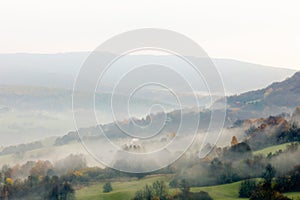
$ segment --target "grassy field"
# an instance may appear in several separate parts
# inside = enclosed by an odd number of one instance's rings
[[[254,155],[262,154],[263,155],[267,155],[272,152],[273,153],[274,153],[279,150],[281,149],[283,151],[288,147],[286,146],[292,143],[284,143],[286,144],[277,145],[269,147],[256,151],[253,152]]]
[[[104,183],[98,183],[88,187],[85,187],[81,189],[76,191],[76,199],[79,200],[117,200],[121,199],[124,200],[128,200],[132,199],[136,191],[143,188],[146,184],[151,184],[156,181],[158,180],[162,180],[166,182],[170,182],[171,176],[167,176],[165,175],[163,176],[152,176],[144,178],[140,180],[126,181],[118,182],[112,182],[113,191],[109,193],[104,193],[102,192],[102,188]]]
[[[300,199],[300,192],[292,192],[291,193],[287,193],[283,194],[290,198],[294,200],[296,200]]]
[[[151,184],[157,180],[163,180],[167,182],[171,179],[171,176],[150,176],[152,177],[147,177],[140,180],[129,181],[125,182],[112,182],[113,191],[109,193],[102,193],[102,187],[104,183],[98,183],[91,186],[82,188],[76,191],[76,199],[79,200],[116,200],[120,199],[124,200],[128,200],[132,199],[136,191],[142,188],[147,184]],[[238,193],[240,182],[235,183],[216,186],[204,187],[191,188],[191,192],[205,191],[209,193],[215,200],[234,200],[238,199]],[[171,189],[169,193],[175,193],[177,189]]]
[[[192,188],[191,191],[193,192],[204,191],[208,193],[214,200],[235,200],[239,199],[239,200],[243,199],[238,197],[238,193],[241,182],[236,182],[234,183],[221,185],[215,186],[204,187]]]
[[[168,183],[173,176],[159,175],[161,176],[152,176],[144,178],[140,180],[125,181],[119,182],[112,182],[113,191],[109,193],[103,193],[102,188],[104,183],[97,183],[93,185],[86,187],[80,189],[76,191],[76,200],[117,200],[121,199],[124,200],[128,200],[132,199],[136,191],[142,188],[147,184],[151,184],[157,180],[162,180]],[[241,182],[236,182],[234,183],[214,186],[202,187],[197,187],[191,188],[191,192],[195,192],[204,191],[208,193],[215,200],[242,200],[248,198],[239,198],[238,193]],[[283,194],[295,200],[300,199],[300,191],[295,193],[288,193]],[[169,192],[174,194],[178,189],[170,189]]]

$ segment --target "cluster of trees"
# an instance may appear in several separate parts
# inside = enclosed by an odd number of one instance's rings
[[[2,170],[0,172],[0,199],[34,199],[65,200],[70,200],[74,199],[74,194],[75,192],[67,175],[57,176],[59,174],[68,170],[80,170],[81,168],[86,166],[84,161],[81,156],[71,155],[65,159],[53,164],[49,161],[29,161],[22,165],[16,165],[12,167],[5,165],[2,166]],[[68,163],[68,165],[62,166],[61,162],[64,163]]]
[[[231,163],[224,163],[217,159],[214,159],[211,164],[207,164],[203,166],[202,167],[201,165],[199,170],[196,168],[186,169],[186,171],[179,174],[177,173],[174,177],[170,182],[170,187],[175,188],[179,187],[179,185],[182,179],[184,179],[188,180],[189,184],[194,187],[199,187],[203,186],[214,185],[230,183],[242,180],[244,177],[244,175],[240,173],[240,171],[233,167]]]
[[[239,197],[242,198],[249,198],[256,189],[257,189],[258,185],[256,180],[254,179],[246,179],[248,180],[244,180],[241,184],[239,192]]]
[[[202,191],[195,193],[190,192],[190,187],[189,182],[183,179],[180,183],[180,191],[173,195],[169,194],[167,184],[163,181],[157,181],[155,182],[151,185],[147,185],[141,190],[137,191],[133,200],[212,200],[212,199],[207,192]]]
[[[215,177],[215,181],[219,184],[231,183],[240,180],[240,177],[236,170],[233,168],[232,163],[228,162],[223,162],[216,158],[215,159],[211,161],[209,169],[209,175],[213,177]]]
[[[69,200],[74,199],[74,192],[73,186],[78,185],[89,184],[90,182],[115,178],[128,177],[128,174],[107,168],[103,169],[95,167],[91,168],[87,167],[85,159],[80,155],[71,155],[55,163],[48,161],[38,160],[40,161],[29,161],[22,165],[16,165],[11,167],[8,165],[3,165],[0,171],[0,199],[40,199],[63,200]],[[112,191],[111,185],[106,185],[106,191]]]
[[[225,160],[223,157],[213,159],[210,163],[208,168],[211,175],[214,175],[215,179],[212,184],[219,184],[230,183],[251,178],[260,178],[262,173],[264,172],[269,163],[275,162],[273,160],[278,160],[277,157],[286,155],[292,158],[293,153],[297,152],[299,148],[299,143],[294,142],[288,145],[285,150],[279,150],[274,153],[270,153],[266,156],[260,154],[258,155],[252,155],[244,158],[243,160],[240,156],[240,160],[236,160],[237,156],[234,157],[233,160],[228,160],[228,155]],[[246,155],[243,152],[239,155]],[[285,171],[282,168],[281,171]]]
[[[211,185],[224,184],[239,181],[247,177],[251,170],[248,169],[252,167],[252,162],[247,162],[245,161],[255,159],[254,163],[260,163],[259,159],[252,155],[251,149],[246,143],[242,142],[235,145],[231,147],[219,148],[214,148],[218,155],[213,158],[205,160],[199,160],[198,157],[185,158],[183,157],[179,160],[173,165],[175,173],[176,174],[170,183],[170,187],[174,188],[179,187],[179,184],[182,179],[188,180],[189,184],[194,187],[198,187]],[[179,169],[185,166],[184,171]],[[258,176],[261,174],[258,173],[254,176]],[[263,168],[259,171],[261,172]]]
[[[181,179],[187,179],[192,187],[198,187],[212,185],[225,184],[252,178],[260,178],[268,163],[271,163],[276,166],[280,174],[286,173],[295,165],[300,164],[297,160],[299,160],[299,142],[293,142],[287,145],[285,150],[278,150],[277,152],[266,155],[260,154],[252,154],[251,148],[244,141],[231,147],[220,148],[216,148],[218,154],[211,160],[206,160],[198,161],[197,159],[189,158],[184,159],[182,158],[173,165],[175,173],[176,174],[171,182],[170,187],[177,188]],[[181,165],[186,165],[188,162],[188,168],[187,166],[183,172]],[[286,163],[281,161],[281,158],[286,158]]]
[[[300,141],[300,129],[297,123],[294,122],[290,124],[290,128],[287,130],[281,132],[276,136],[277,138],[277,142],[280,144],[288,142],[291,142]]]
[[[250,198],[250,200],[270,200],[268,199],[277,200],[289,200],[291,199],[281,194],[283,192],[293,192],[300,191],[300,176],[299,174],[300,170],[300,166],[295,168],[292,172],[284,176],[280,176],[275,178],[276,172],[275,168],[272,167],[272,165],[268,164],[265,169],[264,173],[262,175],[263,181],[257,183],[257,181],[253,179],[251,180],[246,180],[242,182],[239,192],[239,197],[246,198]]]
[[[109,168],[87,167],[86,161],[82,155],[72,155],[72,154],[65,158],[54,163],[47,160],[45,161],[41,160],[37,161],[28,161],[24,164],[20,165],[18,164],[11,167],[8,165],[3,165],[0,171],[0,199],[4,199],[8,197],[11,199],[57,199],[62,200],[69,199],[73,199],[74,195],[74,190],[72,186],[78,186],[87,185],[93,182],[105,181],[110,179],[131,178],[138,178],[138,179],[150,174],[143,173],[138,174],[133,174],[122,172]],[[152,173],[151,174],[160,174],[171,173],[172,169],[168,167]],[[108,192],[112,191],[111,183],[104,184],[103,191]]]
[[[151,185],[147,185],[141,190],[137,191],[133,200],[150,200],[155,199],[164,200],[169,199],[168,190],[166,183],[162,181],[156,181]]]
[[[41,177],[47,176],[60,175],[65,174],[71,171],[78,170],[82,169],[86,167],[86,161],[82,155],[72,155],[72,154],[67,157],[54,163],[51,163],[51,162],[47,160],[45,161],[41,160],[37,161],[28,161],[24,164],[20,165],[20,164],[10,167],[9,165],[3,165],[0,174],[6,174],[6,177],[12,178],[13,180],[27,178],[25,177],[32,176],[38,176],[36,177],[43,176]]]
[[[274,188],[279,191],[282,192],[296,192],[300,191],[300,165],[296,166],[295,167],[295,168],[287,174],[278,176],[275,180],[275,184]]]
[[[37,176],[30,176],[24,179],[20,179],[14,180],[8,177],[5,176],[1,177],[0,190],[0,199],[37,199],[45,200],[43,199],[52,200],[71,200],[75,199],[75,191],[70,183],[61,177],[55,176],[50,177],[50,176],[41,177]]]
[[[272,121],[270,122],[265,124],[264,123],[257,127],[253,126],[253,125],[248,129],[244,133],[250,137],[250,138],[247,142],[254,150],[258,150],[269,146],[281,144],[291,142],[295,142],[300,141],[300,128],[298,124],[294,122],[287,122],[283,117],[279,116],[275,117],[270,117],[266,120],[268,121]],[[270,123],[273,121],[275,121],[274,123]],[[269,133],[271,132],[272,134]]]

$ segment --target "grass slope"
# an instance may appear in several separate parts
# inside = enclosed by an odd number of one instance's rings
[[[234,183],[221,185],[205,187],[192,188],[191,191],[194,192],[204,191],[208,193],[214,200],[232,200],[241,199],[243,198],[239,198],[238,195],[239,189],[241,182],[236,182]]]
[[[150,184],[149,185],[158,180],[162,180],[166,182],[169,182],[172,176],[165,175],[163,176],[150,176],[139,180],[125,181],[120,181],[112,182],[113,191],[109,193],[102,193],[104,182],[100,182],[96,184],[87,187],[81,188],[82,189],[76,191],[76,199],[79,200],[118,200],[120,199],[125,200],[129,200],[133,198],[137,190],[142,189],[146,184]]]
[[[131,200],[134,196],[137,190],[141,189],[147,184],[149,185],[158,180],[162,180],[168,183],[171,179],[173,175],[157,175],[155,176],[151,176],[138,180],[124,181],[120,181],[112,182],[113,191],[109,193],[103,193],[102,189],[104,182],[100,182],[90,186],[84,187],[76,191],[76,199],[79,200],[120,200],[118,199],[127,200]],[[208,193],[215,200],[237,200],[248,199],[246,198],[239,198],[238,194],[241,181],[222,185],[203,187],[197,187],[191,188],[191,192],[195,192],[204,191]],[[294,192],[292,193],[287,193],[283,194],[290,198],[295,199],[300,199],[300,192]],[[170,189],[169,192],[173,194],[179,190],[177,189]]]
[[[286,146],[292,143],[284,143],[284,144],[272,146],[256,151],[253,152],[254,156],[255,155],[261,154],[266,156],[267,155],[272,152],[273,153],[274,153],[279,150],[281,149],[283,151],[288,147]]]
[[[289,193],[285,193],[284,195],[294,200],[296,200],[300,199],[300,192],[291,192]]]
[[[136,191],[142,188],[147,184],[151,184],[157,180],[163,180],[169,182],[172,176],[162,176],[152,176],[144,178],[140,180],[127,181],[117,182],[112,182],[113,191],[109,193],[102,193],[103,182],[82,188],[76,191],[76,200],[94,200],[98,199],[112,200],[116,200],[120,199],[124,200],[128,200],[132,199]],[[213,198],[215,200],[234,200],[238,199],[238,193],[240,185],[240,181],[235,183],[215,186],[203,187],[199,187],[191,188],[191,192],[205,191],[209,193]],[[175,193],[177,189],[170,189],[170,193]]]

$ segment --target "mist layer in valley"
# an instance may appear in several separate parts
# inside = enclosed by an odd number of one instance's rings
[[[19,144],[54,136],[61,136],[76,128],[74,124],[72,106],[72,90],[73,84],[82,64],[87,57],[89,53],[66,53],[62,54],[0,54],[0,61],[0,130],[2,137],[0,141],[0,145],[5,146],[13,144]],[[235,94],[264,87],[273,82],[283,80],[295,71],[285,69],[275,68],[232,60],[226,59],[213,59],[215,64],[223,78],[226,94]],[[155,88],[151,88],[138,96],[132,103],[133,110],[131,117],[141,118],[149,114],[149,106],[159,104],[166,108],[165,112],[170,112],[179,108],[165,91]],[[104,124],[109,123],[115,120],[111,114],[109,103],[111,87],[109,84],[104,87],[100,88],[99,95],[96,95],[96,101],[97,117],[100,124]],[[207,89],[200,86],[198,90],[193,94],[182,93],[181,95],[185,102],[184,107],[189,108],[195,106],[192,100],[190,102],[191,96],[196,95],[198,100],[203,109],[209,107],[211,103],[211,97],[207,96]],[[121,63],[129,66],[135,60],[140,61],[153,59],[163,63],[172,60],[169,56],[132,55]],[[119,94],[116,99],[122,105],[127,98],[126,94]],[[119,118],[123,120],[128,119],[127,113],[120,113]],[[182,63],[174,62],[171,64],[179,68]],[[88,121],[80,128],[92,126]],[[152,112],[159,112],[163,110],[159,109]],[[256,81],[252,80],[252,77],[256,77]]]

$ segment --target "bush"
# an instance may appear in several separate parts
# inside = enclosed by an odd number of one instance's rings
[[[189,199],[192,200],[213,200],[209,195],[207,192],[201,191],[197,193],[190,193],[190,195]]]
[[[258,189],[251,195],[250,200],[291,200],[291,199],[285,196],[284,196],[280,193],[279,192],[269,188],[263,187],[261,187]]]
[[[172,188],[176,188],[179,187],[179,183],[178,179],[174,178],[169,182],[169,186]]]
[[[147,185],[141,190],[137,191],[133,200],[144,200],[153,199],[166,200],[168,195],[168,190],[167,186],[164,181],[156,181],[151,185]]]
[[[108,193],[112,191],[113,190],[112,186],[110,182],[108,182],[104,184],[103,187],[103,191],[104,193]]]
[[[257,189],[257,184],[255,180],[246,180],[242,182],[240,188],[239,193],[239,197],[242,198],[249,198],[253,192]]]

